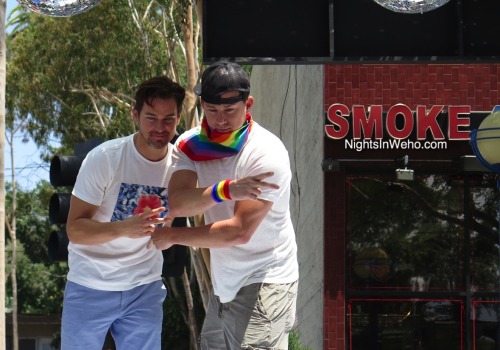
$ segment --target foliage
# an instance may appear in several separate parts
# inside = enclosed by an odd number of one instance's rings
[[[312,350],[311,348],[303,346],[300,341],[299,333],[294,330],[292,330],[289,335],[289,343],[288,350]]]
[[[17,224],[16,231],[18,239],[17,266],[18,312],[23,313],[44,314],[61,313],[62,298],[67,270],[67,263],[52,264],[48,261],[46,242],[50,233],[50,227],[47,222],[48,212],[48,203],[52,190],[47,182],[41,182],[34,190],[17,189],[17,196],[18,205],[16,213]],[[7,183],[6,204],[6,213],[11,216],[11,184]],[[7,253],[7,261],[6,271],[10,271],[10,254],[12,247],[9,242]],[[11,280],[8,279],[6,295],[11,296],[12,292]],[[11,298],[7,298],[7,307],[11,306]],[[5,241],[10,242],[8,236]]]
[[[169,349],[189,349],[189,331],[182,317],[180,304],[183,300],[183,298],[176,298],[169,292],[163,306],[164,312],[163,324],[162,343]]]
[[[47,255],[46,243],[49,237],[52,227],[49,222],[48,217],[48,204],[51,196],[54,192],[54,190],[47,181],[42,181],[32,190],[22,190],[17,185],[17,208],[16,212],[17,238],[23,244],[26,254],[30,261],[37,263],[47,264],[50,262]],[[6,187],[7,191],[6,196],[6,211],[8,218],[12,217],[11,209],[12,197],[11,184],[7,182]]]
[[[66,280],[67,264],[63,263],[51,264],[34,263],[30,261],[26,254],[18,254],[17,261],[17,277],[18,299],[18,312],[21,314],[60,314],[62,309],[63,291]],[[12,295],[10,279],[7,284],[7,294]]]
[[[193,300],[193,307],[196,316],[195,325],[196,329],[201,329],[205,314],[201,296],[197,283],[194,282],[194,271],[188,263],[185,270],[186,276],[176,277],[170,277],[163,280],[168,290],[168,294],[164,304],[164,313],[162,343],[164,348],[178,350],[184,350],[192,349],[190,342],[190,331],[188,326],[189,322],[188,317],[189,313],[188,306],[188,302],[186,298],[187,293],[184,290],[183,277],[191,276],[190,286],[191,290],[191,296]]]
[[[27,130],[39,147],[46,148],[48,135],[60,140],[63,147],[71,148],[74,144],[98,136],[106,140],[133,132],[130,115],[134,91],[139,83],[149,77],[167,73],[167,46],[161,35],[157,35],[158,27],[163,24],[161,13],[158,9],[149,11],[148,26],[141,26],[139,31],[132,17],[132,11],[126,0],[104,0],[92,10],[77,16],[62,18],[42,16],[32,13],[23,13],[11,21],[19,22],[21,18],[26,24],[10,34],[7,73],[7,108],[12,119],[15,110],[18,118],[28,119]],[[145,12],[147,3],[138,2],[136,10],[140,13]]]

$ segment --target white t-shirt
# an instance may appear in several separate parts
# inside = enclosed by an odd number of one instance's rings
[[[172,145],[168,145],[168,154],[163,160],[155,162],[146,159],[137,150],[133,141],[133,135],[105,142],[89,152],[82,164],[72,194],[82,200],[99,207],[93,219],[100,222],[120,221],[132,215],[141,206],[142,200],[149,199],[168,208],[167,188],[171,173],[170,172]],[[93,289],[112,291],[123,291],[161,279],[163,260],[162,252],[154,248],[147,249],[148,237],[136,239],[122,237],[100,245],[85,245],[68,243],[68,261],[69,267],[68,280]],[[166,211],[161,216],[166,216]]]
[[[172,167],[174,172],[178,170],[190,170],[196,172],[200,187],[207,187],[226,179],[238,179],[270,171],[274,172],[273,176],[264,180],[281,186],[279,190],[264,190],[260,198],[273,202],[273,206],[248,243],[224,248],[210,248],[213,290],[223,303],[232,301],[241,287],[255,283],[290,283],[298,280],[297,250],[294,231],[290,216],[289,207],[291,173],[288,153],[281,141],[275,135],[263,128],[254,121],[246,143],[237,155],[217,160],[205,161],[193,161],[175,146],[172,155]],[[205,212],[205,222],[208,224],[234,217],[235,201],[229,200],[216,205]],[[180,136],[176,144],[194,133],[199,132],[199,128],[194,128]]]

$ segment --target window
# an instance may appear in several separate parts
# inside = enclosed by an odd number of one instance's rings
[[[349,185],[348,222],[349,259],[348,288],[352,290],[391,290],[419,292],[426,291],[464,291],[464,267],[462,261],[464,249],[464,221],[461,203],[463,199],[463,186],[451,184],[448,177],[429,175],[410,182],[395,182],[381,177],[361,176],[348,178]]]
[[[363,300],[351,299],[348,305],[350,338],[350,349],[357,350],[375,349],[394,350],[424,349],[429,350],[450,350],[461,349],[460,345],[463,341],[461,330],[463,326],[462,316],[463,312],[463,302],[459,300],[418,300],[384,299]]]
[[[347,176],[347,240],[346,285],[349,349],[368,349],[367,344],[378,344],[377,349],[391,349],[426,350],[430,349],[459,350],[466,349],[466,344],[474,344],[473,349],[496,349],[500,346],[499,253],[498,213],[499,198],[494,177],[490,174],[470,175],[427,174],[418,176],[412,181],[395,181],[392,176],[361,175]]]

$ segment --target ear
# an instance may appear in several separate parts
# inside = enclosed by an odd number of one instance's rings
[[[250,110],[253,105],[254,101],[254,100],[253,96],[249,96],[246,101],[246,109],[249,110]]]
[[[139,124],[139,114],[137,110],[137,109],[134,108],[132,111],[132,113],[133,121],[138,124]]]

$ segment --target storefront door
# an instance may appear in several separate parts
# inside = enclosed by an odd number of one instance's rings
[[[414,177],[414,181],[395,181],[393,176],[367,175],[346,176],[346,314],[347,348],[355,350],[453,350],[470,349],[479,350],[500,349],[500,327],[499,228],[499,192],[494,174],[427,174]]]

